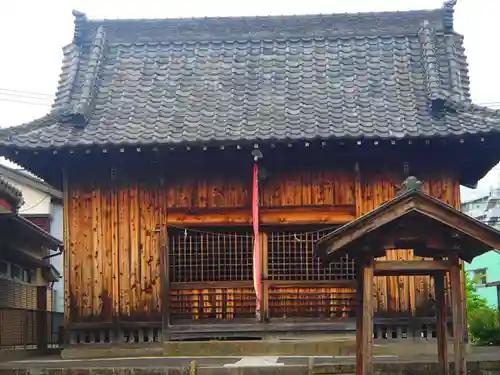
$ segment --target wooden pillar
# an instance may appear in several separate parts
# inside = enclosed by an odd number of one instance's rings
[[[160,228],[160,251],[161,273],[161,296],[162,318],[162,338],[163,342],[170,341],[170,263],[168,233],[168,228]]]
[[[358,308],[357,321],[361,323],[361,327],[357,328],[357,349],[356,351],[357,355],[356,362],[357,366],[356,371],[356,375],[371,375],[373,371],[373,358],[372,354],[373,338],[373,307],[374,303],[373,286],[373,279],[374,275],[373,264],[373,259],[360,260],[358,265],[362,280],[358,280],[358,290],[361,285],[361,307]]]
[[[438,351],[438,360],[441,374],[445,375],[449,375],[447,340],[446,300],[445,297],[445,276],[444,272],[439,272],[434,275],[435,279],[435,289],[436,311],[437,322],[436,327]]]
[[[454,358],[455,374],[460,375],[467,375],[466,365],[464,335],[464,327],[463,323],[464,319],[463,315],[464,315],[462,299],[462,289],[460,273],[461,273],[461,267],[457,260],[450,270],[450,278],[452,301],[453,328],[454,350]]]
[[[362,349],[363,329],[363,285],[364,287],[363,278],[363,270],[362,263],[358,262],[356,278],[357,283],[356,288],[357,297],[356,314],[356,375],[363,375],[363,353]]]
[[[38,350],[46,350],[48,346],[48,334],[49,328],[52,332],[52,327],[48,323],[47,298],[47,286],[37,286],[37,301],[36,324],[36,338],[37,346]]]

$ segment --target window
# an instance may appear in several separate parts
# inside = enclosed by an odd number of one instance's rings
[[[11,265],[11,277],[14,278],[21,279],[21,269],[16,265]]]
[[[0,261],[0,275],[8,275],[9,268],[9,264],[5,262]]]
[[[23,277],[22,279],[24,282],[31,283],[34,281],[34,273],[32,270],[28,269],[24,269],[23,272]]]
[[[485,286],[487,282],[487,269],[485,268],[480,268],[482,269],[477,269],[472,271],[471,273],[472,279],[474,282],[476,286]]]

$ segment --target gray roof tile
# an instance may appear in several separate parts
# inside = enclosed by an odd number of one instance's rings
[[[0,199],[5,200],[12,204],[12,208],[17,212],[24,203],[24,199],[21,190],[20,190],[0,176]]]
[[[162,20],[117,20],[89,21],[82,13],[75,13],[74,43],[66,47],[59,86],[52,113],[28,124],[2,131],[0,143],[21,148],[50,148],[89,145],[233,142],[244,140],[283,140],[341,138],[388,138],[449,136],[484,133],[500,130],[500,113],[470,104],[468,71],[461,36],[454,33],[452,26],[453,7],[448,3],[441,9],[427,11],[307,16]],[[434,100],[446,103],[444,112],[436,114],[431,109]]]

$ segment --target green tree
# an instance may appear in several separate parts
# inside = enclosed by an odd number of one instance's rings
[[[468,322],[469,336],[472,342],[477,345],[500,345],[500,321],[497,309],[489,306],[486,299],[477,294],[474,281],[466,273],[467,318]]]

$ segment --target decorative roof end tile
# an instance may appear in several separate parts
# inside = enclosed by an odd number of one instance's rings
[[[443,8],[445,12],[444,17],[444,22],[445,30],[448,31],[453,31],[454,27],[454,8],[457,3],[457,0],[448,0],[443,3]]]
[[[4,199],[6,201],[11,205],[14,212],[17,212],[24,203],[25,202],[22,193],[19,189],[12,185],[1,177],[0,178],[0,199]]]
[[[73,43],[79,45],[84,41],[85,35],[85,25],[87,22],[87,17],[85,13],[74,10],[73,9],[72,14],[75,19],[74,20],[74,34]]]
[[[408,192],[413,191],[421,191],[422,182],[418,180],[415,176],[410,176],[406,178],[397,194],[397,195],[401,195]]]

